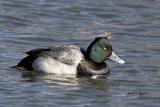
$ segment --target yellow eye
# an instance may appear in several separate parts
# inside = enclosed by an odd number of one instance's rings
[[[106,48],[103,49],[106,50]]]

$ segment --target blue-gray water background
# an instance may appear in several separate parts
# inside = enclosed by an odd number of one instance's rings
[[[160,0],[56,0],[0,0],[0,107],[80,107],[160,107]],[[100,33],[106,31],[111,31],[112,33],[111,43],[113,44],[114,51],[122,58],[126,61],[126,65],[121,65],[111,62],[107,62],[111,69],[111,73],[107,79],[103,79],[93,80],[89,78],[75,78],[71,76],[57,76],[53,75],[39,76],[29,76],[25,77],[19,70],[8,68],[13,65],[14,65],[25,56],[24,52],[31,49],[50,46],[60,44],[77,44],[84,48],[87,48],[88,44]]]

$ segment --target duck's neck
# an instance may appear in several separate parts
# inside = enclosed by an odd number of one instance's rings
[[[78,75],[105,75],[109,73],[109,70],[107,64],[104,62],[100,63],[96,63],[92,61],[87,58],[84,58],[80,63],[78,66],[77,71],[78,69]]]

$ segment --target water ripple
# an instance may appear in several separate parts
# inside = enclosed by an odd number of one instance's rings
[[[31,107],[48,106],[62,106],[75,107],[79,106],[106,107],[106,106],[113,107],[143,107],[150,106],[159,107],[159,101],[160,97],[159,93],[160,83],[160,66],[160,46],[159,42],[160,33],[159,29],[160,25],[160,4],[159,0],[129,0],[114,1],[112,0],[99,0],[101,1],[93,0],[61,0],[57,1],[45,0],[0,0],[0,59],[0,92],[1,96],[0,101],[0,106],[5,107],[25,107],[29,106]],[[111,40],[115,52],[126,61],[126,65],[120,65],[107,61],[112,73],[107,78],[103,79],[93,80],[89,78],[78,78],[70,76],[62,76],[48,75],[43,76],[39,75],[29,75],[31,74],[24,75],[21,70],[11,69],[8,67],[15,65],[24,56],[24,52],[34,48],[52,46],[60,44],[76,44],[87,49],[88,44],[100,33],[104,31],[111,31],[113,34]]]

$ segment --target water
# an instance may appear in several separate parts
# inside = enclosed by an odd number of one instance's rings
[[[51,107],[55,106],[76,107],[159,107],[160,103],[160,26],[160,0],[103,0],[60,0],[56,1],[52,0],[1,0],[0,3],[0,96],[0,107]],[[100,33],[105,31],[111,31],[113,35],[111,39],[115,52],[126,61],[126,65],[121,65],[111,62],[107,62],[111,70],[111,74],[106,78],[94,80],[86,77],[80,78],[76,78],[71,75],[59,76],[53,75],[37,76],[26,74],[24,74],[19,70],[8,68],[17,63],[25,56],[23,52],[32,49],[40,47],[45,47],[60,44],[78,44],[82,47],[86,48],[90,42]]]

